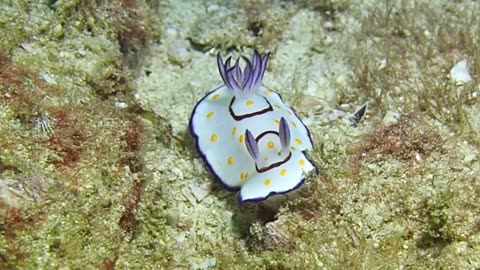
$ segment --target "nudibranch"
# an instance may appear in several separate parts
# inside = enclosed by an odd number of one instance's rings
[[[240,203],[264,200],[275,194],[283,194],[298,188],[303,184],[306,174],[313,170],[318,174],[318,170],[305,154],[305,151],[313,149],[313,144],[308,130],[293,110],[285,104],[279,94],[262,86],[261,85],[270,54],[262,56],[255,50],[252,61],[242,56],[246,66],[242,70],[238,59],[232,67],[230,56],[224,63],[221,56],[217,54],[217,61],[219,72],[224,84],[209,93],[198,102],[192,113],[189,126],[200,155],[211,171],[223,186],[229,190],[236,191],[240,190]]]

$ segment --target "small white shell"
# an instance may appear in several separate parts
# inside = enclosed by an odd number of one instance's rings
[[[450,71],[450,76],[454,82],[458,85],[462,85],[466,83],[471,81],[472,79],[468,71],[467,64],[467,60],[465,59],[461,61],[460,61],[454,65],[452,69]]]

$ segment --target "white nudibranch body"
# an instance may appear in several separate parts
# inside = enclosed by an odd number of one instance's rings
[[[304,181],[306,174],[313,170],[318,173],[317,167],[306,157],[304,151],[313,149],[313,144],[308,130],[292,109],[285,105],[279,94],[261,86],[269,55],[261,57],[255,50],[252,62],[245,58],[246,67],[242,71],[238,60],[232,68],[229,57],[224,64],[221,56],[217,57],[220,74],[225,84],[212,91],[199,101],[193,111],[190,121],[190,130],[196,141],[196,145],[200,155],[213,173],[223,186],[232,191],[240,190],[239,203],[264,200],[273,195],[286,193],[300,187]]]

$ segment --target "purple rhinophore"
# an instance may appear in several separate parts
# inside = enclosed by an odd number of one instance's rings
[[[252,62],[247,57],[242,57],[246,64],[245,68],[242,71],[238,58],[234,66],[230,66],[231,58],[230,56],[224,63],[219,53],[217,56],[217,63],[220,74],[224,83],[233,93],[237,97],[243,97],[255,92],[260,86],[265,72],[269,57],[269,53],[262,57],[256,50],[254,50]]]
[[[245,133],[245,143],[248,151],[252,158],[257,162],[260,156],[258,144],[255,138],[249,130],[247,129]]]
[[[279,136],[282,147],[282,149],[288,149],[290,142],[290,130],[286,121],[285,118],[282,117],[280,120],[279,131]]]

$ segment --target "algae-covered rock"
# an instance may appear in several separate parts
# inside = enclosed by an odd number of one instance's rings
[[[30,1],[0,1],[0,199],[0,269],[334,269],[474,269],[480,267],[479,174],[478,72],[480,68],[480,47],[476,1],[354,1],[283,1],[277,0],[209,1]],[[216,65],[216,55],[249,55],[255,49],[271,53],[264,86],[279,92],[308,126],[316,149],[306,154],[320,168],[320,176],[308,175],[302,188],[271,203],[238,205],[235,193],[224,190],[201,161],[193,145],[187,124],[192,110],[199,99],[222,83]],[[458,86],[449,76],[451,67],[466,58],[471,79]],[[369,105],[362,119],[352,127],[350,117],[366,101]]]

